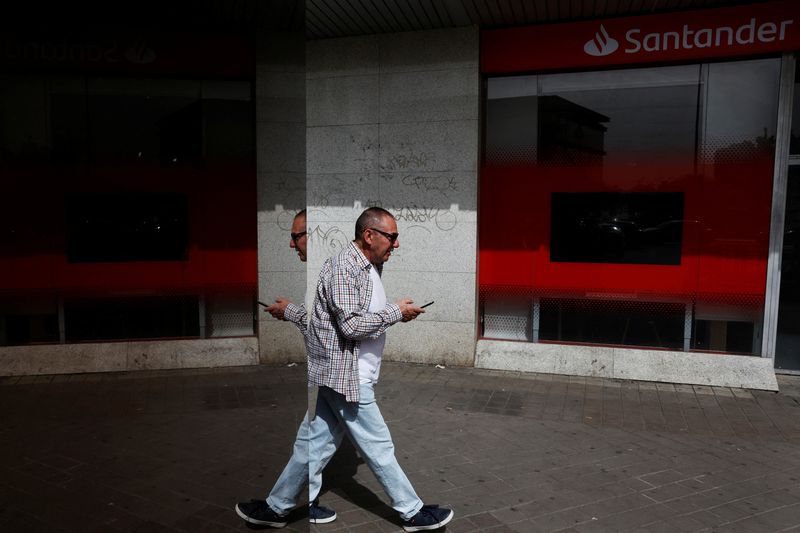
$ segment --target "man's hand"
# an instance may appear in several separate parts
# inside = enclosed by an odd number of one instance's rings
[[[395,302],[400,308],[402,315],[403,315],[402,322],[406,322],[410,321],[414,319],[419,315],[425,312],[425,310],[417,306],[413,305],[413,300],[407,298],[403,298]]]
[[[279,320],[286,320],[284,316],[286,307],[292,302],[290,300],[280,297],[275,300],[275,303],[265,308],[265,312],[269,313],[275,318]]]

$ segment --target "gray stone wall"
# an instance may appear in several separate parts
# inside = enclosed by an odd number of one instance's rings
[[[307,200],[309,212],[310,253],[307,273],[311,295],[321,263],[353,239],[354,221],[365,207],[382,206],[397,216],[401,244],[384,269],[384,285],[391,301],[407,295],[419,303],[436,300],[421,318],[409,324],[398,324],[389,331],[385,356],[387,360],[472,365],[475,346],[477,221],[477,171],[479,147],[479,98],[478,33],[476,27],[315,41],[307,43]]]
[[[771,359],[736,355],[639,349],[625,347],[587,346],[503,341],[483,339],[477,342],[475,367],[479,368],[617,379],[680,383],[720,387],[730,387],[778,391],[778,385]]]
[[[208,368],[226,366],[240,366],[257,364],[257,342],[252,336],[231,338],[82,343],[51,345],[7,346],[0,348],[0,376],[18,375],[61,374],[188,368]]]
[[[301,33],[264,33],[259,35],[255,91],[256,101],[258,213],[258,270],[259,300],[270,303],[278,296],[287,297],[296,302],[303,301],[306,281],[306,267],[289,247],[291,224],[295,213],[305,207],[305,168],[306,164],[305,141],[305,36]],[[305,351],[301,336],[292,324],[275,320],[260,308],[258,322],[259,358],[263,362],[305,361]]]

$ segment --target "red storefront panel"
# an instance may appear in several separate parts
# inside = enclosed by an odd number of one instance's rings
[[[116,168],[95,169],[89,176],[60,172],[57,177],[51,172],[17,170],[5,185],[14,194],[6,197],[0,219],[11,241],[0,261],[0,291],[58,291],[62,293],[105,294],[109,292],[152,291],[182,292],[217,286],[246,286],[254,289],[257,277],[254,177],[252,170],[239,164],[215,169],[171,170],[150,169],[146,172]],[[65,200],[69,195],[91,194],[99,191],[110,193],[184,193],[188,203],[188,246],[185,260],[175,261],[95,262],[69,262],[65,251],[67,243],[64,228],[66,223]]]
[[[722,295],[738,294],[748,299],[763,298],[769,229],[769,208],[771,195],[772,159],[738,164],[725,170],[713,165],[700,168],[698,174],[663,183],[657,192],[684,192],[685,206],[680,265],[570,263],[550,261],[551,201],[552,193],[608,191],[654,191],[636,186],[644,174],[670,172],[663,163],[658,169],[620,167],[605,170],[614,175],[614,187],[610,188],[599,176],[592,176],[592,169],[574,167],[484,167],[481,177],[480,267],[479,278],[481,286],[516,286],[551,292],[566,291],[619,293],[622,298],[644,293],[684,298],[699,297],[713,300]]]

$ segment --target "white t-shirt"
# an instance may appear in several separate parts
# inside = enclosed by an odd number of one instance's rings
[[[377,382],[379,376],[382,353],[385,345],[385,332],[376,338],[362,340],[360,344],[358,357],[359,379],[360,384]],[[383,310],[387,305],[385,292],[377,269],[373,266],[369,271],[372,284],[372,294],[368,311],[372,313]]]

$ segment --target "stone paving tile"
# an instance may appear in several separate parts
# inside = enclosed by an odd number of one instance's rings
[[[778,376],[783,393],[616,380],[386,363],[376,392],[393,435],[398,458],[424,501],[453,507],[457,514],[447,531],[775,531],[800,527],[800,377]],[[264,496],[285,464],[306,405],[305,366],[242,368],[0,378],[0,531],[240,531],[248,529],[232,510],[235,501]],[[382,489],[351,446],[344,445],[326,470],[322,501],[340,514],[336,523],[308,527],[302,507],[291,515],[288,531],[347,532],[400,531],[400,525]]]

